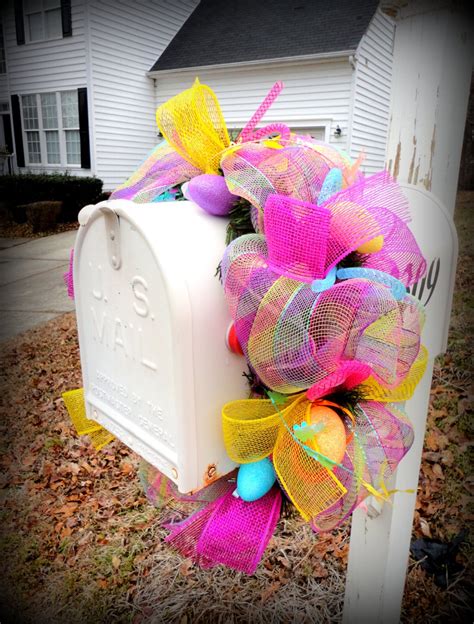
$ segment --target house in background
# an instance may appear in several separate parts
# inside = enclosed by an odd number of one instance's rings
[[[370,174],[385,167],[385,160],[390,107],[394,32],[394,21],[382,12],[376,0],[273,0],[266,2],[251,0],[235,0],[231,2],[216,0],[202,0],[165,50],[157,59],[149,74],[156,82],[155,94],[157,106],[183,89],[191,86],[195,76],[215,90],[229,128],[243,128],[275,81],[281,80],[286,87],[265,116],[264,122],[282,121],[298,132],[305,132],[342,148],[356,158],[363,148],[366,154],[363,169]]]
[[[132,2],[116,0],[8,0],[0,5],[0,55],[0,145],[6,144],[14,150],[13,165],[18,172],[68,172],[73,175],[94,175],[104,180],[104,188],[111,190],[129,174],[157,142],[154,118],[155,98],[153,81],[147,75],[147,71],[181,26],[196,5],[195,0],[136,0]]]
[[[75,175],[95,175],[103,180],[105,190],[111,190],[128,177],[157,143],[155,107],[192,84],[196,76],[216,91],[229,128],[242,129],[274,82],[281,79],[286,87],[265,117],[264,122],[278,121],[346,149],[354,158],[364,148],[367,156],[363,168],[369,173],[384,167],[389,119],[394,22],[379,9],[377,0],[331,0],[271,0],[259,3],[254,0],[137,0],[132,3],[120,0],[7,0],[0,12],[2,24],[0,42],[0,141],[14,148],[13,166],[18,172],[68,172]]]

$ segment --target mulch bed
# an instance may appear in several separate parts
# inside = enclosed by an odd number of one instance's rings
[[[79,226],[78,222],[64,223],[57,223],[54,229],[37,232],[33,232],[31,224],[27,223],[18,224],[13,222],[7,222],[5,223],[0,223],[0,237],[7,238],[39,238],[77,229]]]

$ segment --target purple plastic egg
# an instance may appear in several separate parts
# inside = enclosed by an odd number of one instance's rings
[[[187,184],[184,193],[186,198],[194,202],[209,214],[217,216],[223,216],[228,215],[237,197],[228,190],[224,177],[212,174],[202,174],[191,179]]]

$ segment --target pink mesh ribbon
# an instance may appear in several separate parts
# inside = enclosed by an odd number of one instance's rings
[[[270,194],[265,204],[265,236],[248,235],[238,238],[227,248],[221,265],[224,290],[239,342],[250,366],[264,384],[274,391],[287,394],[309,389],[309,398],[318,398],[336,386],[355,387],[370,375],[385,388],[392,388],[403,382],[419,352],[423,317],[414,299],[406,294],[401,278],[408,281],[424,273],[425,261],[406,223],[408,206],[398,186],[385,172],[358,182],[328,198],[320,205],[280,194]],[[319,284],[340,261],[361,245],[378,236],[383,236],[390,248],[384,257],[384,249],[369,256],[365,266],[346,275],[343,270],[339,282],[335,282],[338,272],[334,272],[333,281],[323,285]],[[396,244],[389,246],[391,237],[396,237]]]
[[[278,195],[270,195],[265,206],[265,228],[268,250],[268,264],[271,270],[281,275],[304,282],[310,282],[325,276],[325,271],[331,214],[329,210],[304,201]]]
[[[348,391],[358,386],[370,376],[371,372],[370,366],[366,363],[356,360],[341,360],[338,364],[337,369],[331,372],[324,378],[320,379],[307,390],[306,395],[309,400],[313,401],[325,396],[338,387],[343,387]]]
[[[75,248],[71,248],[70,252],[70,256],[69,265],[68,271],[63,274],[63,277],[69,298],[74,299],[74,290],[73,271],[74,249]]]
[[[281,493],[279,488],[275,487],[259,500],[249,503],[233,496],[234,484],[227,492],[187,519],[177,525],[167,526],[172,530],[166,540],[184,556],[190,558],[204,568],[210,568],[220,564],[248,574],[253,574],[274,531],[280,515],[281,505]]]
[[[284,86],[282,81],[278,81],[273,86],[254,114],[241,132],[238,138],[239,142],[244,142],[252,140],[255,128],[261,120],[281,92]]]
[[[287,125],[280,123],[273,123],[267,125],[250,135],[249,140],[256,141],[261,139],[267,137],[272,134],[279,134],[281,140],[287,140],[290,138],[291,132]]]
[[[388,273],[408,286],[417,281],[426,271],[426,263],[413,235],[407,225],[409,218],[408,203],[399,186],[389,173],[384,171],[363,179],[334,195],[320,205],[331,212],[331,224],[326,269],[334,266],[349,253],[363,244],[380,235],[384,241],[381,251],[370,254],[363,267],[377,269]]]

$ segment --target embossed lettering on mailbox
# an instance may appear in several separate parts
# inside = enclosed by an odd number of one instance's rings
[[[89,317],[86,322],[90,338],[97,347],[95,367],[91,368],[89,378],[91,402],[95,396],[98,402],[97,408],[108,406],[119,416],[140,426],[146,436],[150,435],[158,439],[171,449],[176,450],[176,442],[172,424],[165,418],[165,412],[155,391],[168,385],[166,370],[157,362],[158,328],[153,306],[157,304],[150,292],[150,282],[135,268],[128,273],[126,261],[119,275],[110,272],[108,262],[88,260],[87,265],[89,277],[87,294]],[[129,387],[129,377],[143,379],[142,390],[137,390],[137,383]],[[168,412],[170,407],[165,400]]]
[[[137,323],[128,322],[117,316],[111,317],[105,309],[99,310],[91,305],[92,331],[94,339],[106,347],[118,353],[122,352],[124,356],[140,363],[153,371],[157,370],[157,363],[144,354],[143,328]],[[135,300],[132,307],[137,316],[143,318],[150,316],[151,321],[155,318],[150,312],[149,300],[146,294],[148,287],[147,283],[143,277],[137,275],[133,277],[131,284],[131,290]],[[101,301],[106,305],[108,301],[102,286],[102,268],[100,264],[96,266],[96,273],[98,277],[98,288],[92,288],[92,295],[97,301]],[[88,266],[93,267],[90,261]]]

